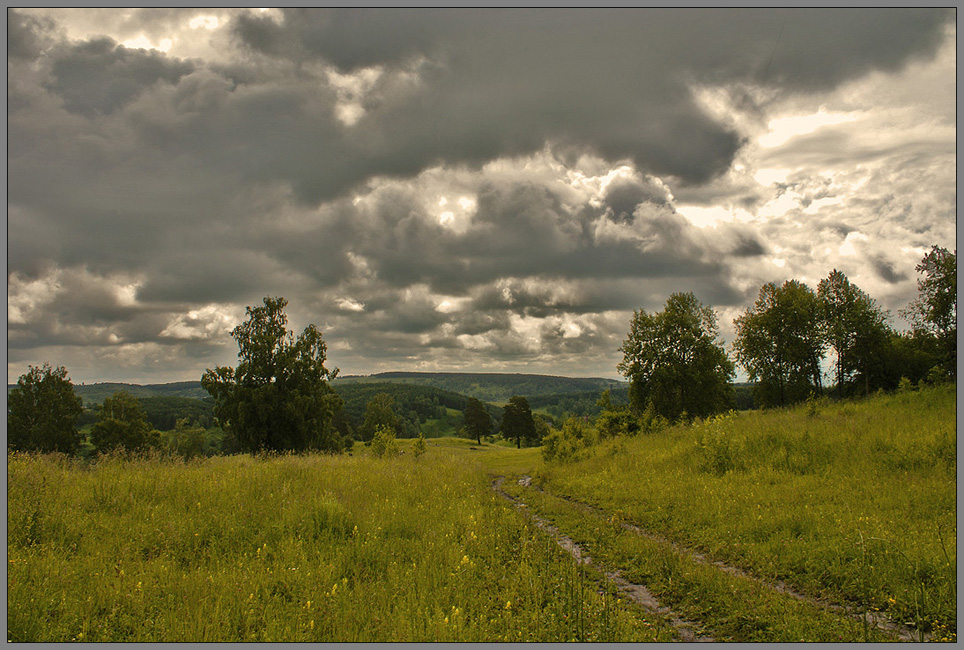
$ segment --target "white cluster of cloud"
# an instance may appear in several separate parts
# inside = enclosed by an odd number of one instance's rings
[[[659,309],[673,291],[691,291],[718,310],[723,336],[732,341],[732,319],[754,300],[761,284],[795,277],[814,285],[836,267],[894,312],[915,297],[915,263],[932,244],[953,247],[956,236],[955,35],[952,12],[937,10],[425,10],[34,9],[8,11],[8,381],[44,360],[66,365],[76,379],[160,381],[198,378],[206,366],[235,363],[230,331],[264,295],[284,295],[294,328],[313,322],[324,330],[332,364],[349,373],[399,369],[500,370],[612,376],[633,308]]]

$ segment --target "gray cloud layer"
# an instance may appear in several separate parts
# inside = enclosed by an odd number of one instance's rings
[[[461,367],[513,360],[546,364],[583,355],[612,357],[633,307],[657,308],[672,290],[694,291],[708,304],[738,307],[758,288],[733,278],[733,267],[773,253],[764,231],[741,223],[724,224],[711,233],[695,227],[679,213],[672,193],[720,185],[749,140],[736,124],[707,110],[695,89],[718,86],[762,117],[773,102],[821,93],[873,71],[891,71],[935,55],[953,12],[930,10],[421,10],[286,10],[282,19],[240,11],[219,31],[220,56],[207,60],[126,47],[109,34],[71,40],[64,34],[79,14],[8,11],[8,342],[12,367],[43,353],[128,348],[146,375],[179,357],[179,371],[225,347],[231,321],[263,295],[286,295],[302,320],[326,324],[331,336],[343,336],[340,354],[365,371],[389,360]],[[198,11],[141,10],[109,25],[156,38],[181,29]],[[909,274],[883,252],[874,252],[873,267],[884,282],[904,282]],[[814,139],[812,157],[826,159],[827,146]],[[900,221],[900,198],[883,205]]]

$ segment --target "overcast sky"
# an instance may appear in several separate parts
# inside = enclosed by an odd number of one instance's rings
[[[796,278],[814,287],[836,267],[891,312],[895,327],[905,327],[896,313],[916,296],[916,264],[933,244],[956,249],[956,17],[953,10],[431,10],[27,9],[8,12],[8,382],[43,361],[66,366],[73,382],[118,381],[149,383],[199,379],[206,368],[237,363],[237,346],[228,334],[264,296],[285,296],[292,330],[314,323],[323,329],[331,366],[351,375],[391,370],[524,372],[613,378],[634,309],[661,310],[670,293],[689,290],[718,313],[722,338],[732,344],[734,318],[755,301],[762,283]]]

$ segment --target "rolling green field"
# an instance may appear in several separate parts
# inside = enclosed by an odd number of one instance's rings
[[[668,641],[680,636],[664,615],[644,609],[602,575],[612,571],[650,590],[660,603],[716,641],[892,640],[881,614],[902,625],[905,638],[925,632],[931,640],[956,640],[956,397],[953,385],[882,396],[859,402],[818,402],[787,410],[741,413],[647,435],[603,441],[585,450],[571,464],[545,463],[538,448],[522,449],[451,438],[430,439],[427,452],[416,459],[407,440],[401,457],[378,459],[358,444],[351,455],[229,456],[190,461],[110,456],[89,464],[59,456],[8,455],[8,641]],[[592,563],[580,566],[526,512],[552,524],[592,556]],[[504,490],[527,505],[519,509],[491,489],[496,476],[505,477]]]

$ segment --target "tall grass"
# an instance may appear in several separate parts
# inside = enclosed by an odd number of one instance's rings
[[[377,459],[365,456],[222,457],[186,462],[158,458],[106,457],[89,466],[63,457],[10,454],[8,460],[8,641],[456,641],[667,640],[653,621],[617,602],[616,594],[598,592],[559,549],[492,493],[487,478],[468,454],[445,453],[431,446],[423,458]]]
[[[944,638],[956,637],[956,392],[953,385],[841,403],[819,402],[788,410],[734,414],[692,426],[674,427],[658,435],[617,440],[594,447],[578,463],[546,465],[537,478],[552,492],[583,500],[768,579],[783,581],[808,594],[867,609],[884,611],[892,618]]]

